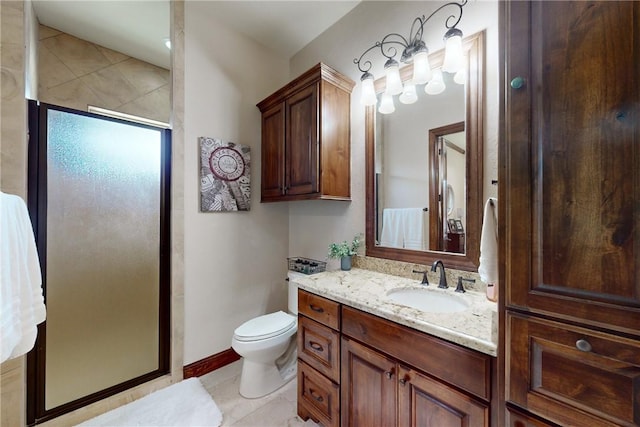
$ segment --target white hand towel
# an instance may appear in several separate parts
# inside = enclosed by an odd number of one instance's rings
[[[398,248],[403,248],[402,221],[401,209],[384,208],[383,211],[383,223],[380,240],[380,246]]]
[[[408,208],[400,210],[403,219],[402,224],[402,229],[404,244],[404,248],[415,250],[425,250],[426,248],[424,237],[424,229],[425,213],[422,208]]]
[[[486,283],[498,283],[498,215],[497,217],[498,208],[497,199],[493,198],[489,198],[485,205],[483,222],[481,235],[479,264],[478,272],[482,281]]]
[[[37,332],[37,324],[45,320],[46,314],[43,296],[41,274],[34,236],[25,203],[20,197],[0,192],[0,334],[0,362],[23,355],[33,347]]]

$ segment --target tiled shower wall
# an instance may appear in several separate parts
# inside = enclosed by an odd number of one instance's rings
[[[170,116],[170,71],[61,32],[46,26],[39,25],[38,60],[38,99],[43,102],[84,111],[91,105],[168,123]]]

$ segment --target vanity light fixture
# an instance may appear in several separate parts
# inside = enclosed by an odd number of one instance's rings
[[[387,59],[384,66],[385,74],[385,90],[380,102],[379,113],[388,114],[395,111],[392,96],[399,95],[400,102],[409,104],[417,101],[416,85],[426,84],[425,92],[432,95],[440,93],[446,89],[442,76],[442,71],[455,74],[454,81],[459,84],[464,84],[466,80],[465,65],[462,48],[462,31],[456,27],[462,18],[463,8],[469,0],[463,0],[459,2],[452,2],[444,4],[435,10],[431,15],[418,17],[413,22],[408,39],[397,33],[390,33],[363,52],[359,58],[353,60],[362,74],[361,101],[362,105],[374,105],[378,102],[374,84],[374,75],[370,72],[373,65],[370,60],[363,60],[369,52],[379,49],[382,56]],[[443,39],[445,43],[445,55],[441,69],[432,70],[429,64],[429,51],[423,39],[424,27],[431,18],[443,9],[454,9],[455,13],[448,16],[444,23],[446,30]],[[407,64],[413,63],[413,78],[403,85],[399,71],[400,64],[395,59],[399,50],[398,46],[402,47],[400,62]]]

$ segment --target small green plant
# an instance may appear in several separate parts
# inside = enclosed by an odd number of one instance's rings
[[[357,255],[359,249],[362,243],[362,234],[356,234],[353,239],[351,243],[344,241],[340,243],[330,243],[329,248],[328,257],[337,259],[350,256]]]

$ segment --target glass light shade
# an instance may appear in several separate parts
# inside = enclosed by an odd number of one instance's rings
[[[445,35],[445,56],[443,61],[442,70],[443,71],[451,73],[455,73],[461,69],[463,65],[462,36],[462,32],[455,28],[451,28]]]
[[[378,110],[381,114],[389,114],[394,112],[395,111],[395,107],[393,102],[393,98],[390,94],[385,92],[382,96]]]
[[[399,97],[399,101],[404,104],[412,104],[416,102],[418,98],[416,91],[416,87],[412,81],[407,81],[404,85],[403,93]]]
[[[430,95],[436,95],[442,93],[446,88],[443,78],[441,70],[437,69],[438,70],[433,70],[433,77],[425,87],[425,92]]]
[[[453,79],[455,83],[460,84],[462,85],[466,83],[467,73],[465,68],[461,68],[455,75]]]
[[[369,75],[361,80],[362,84],[361,89],[361,104],[366,106],[373,105],[377,104],[377,98],[374,86],[374,82],[373,75],[366,73]]]
[[[396,95],[401,94],[403,90],[402,83],[399,72],[399,66],[398,62],[390,58],[385,64],[386,86],[386,93],[392,95]]]
[[[428,82],[432,78],[432,74],[429,62],[428,55],[428,51],[422,51],[414,55],[413,62],[413,81],[416,85],[420,84],[424,84]]]

